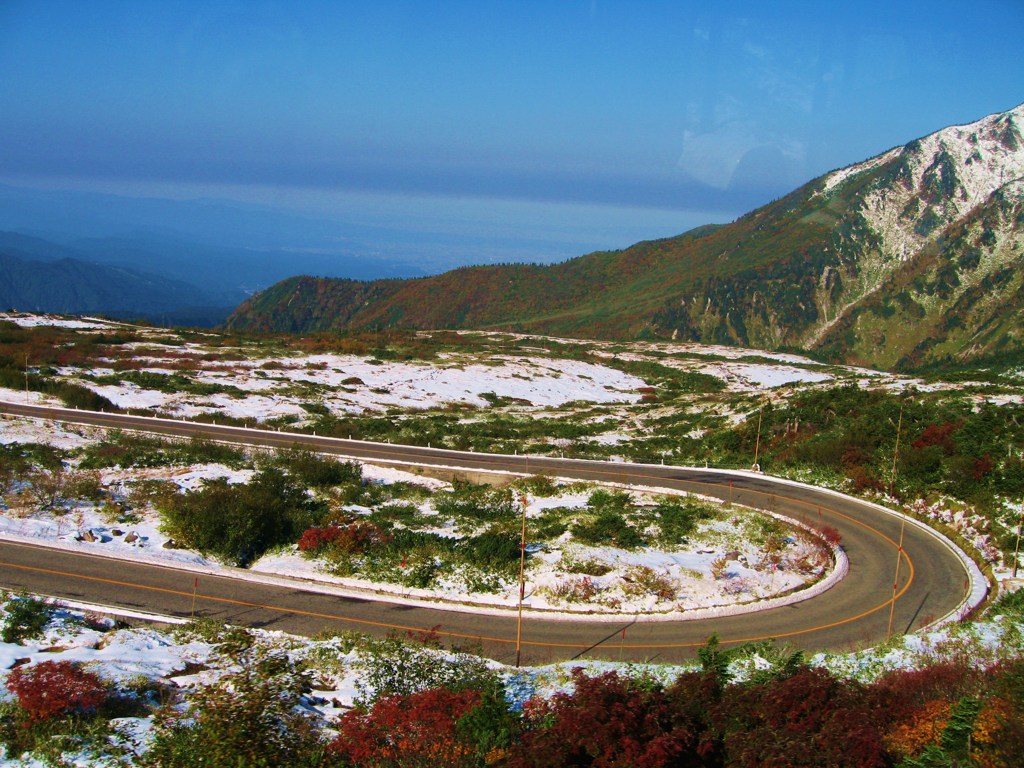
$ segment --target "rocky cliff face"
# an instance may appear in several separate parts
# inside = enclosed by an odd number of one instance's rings
[[[760,228],[771,229],[779,247],[775,259],[749,272],[725,273],[709,278],[693,295],[681,297],[680,305],[658,314],[653,322],[662,330],[691,338],[822,350],[835,357],[881,365],[910,364],[939,356],[971,356],[1020,346],[1019,321],[1001,317],[1003,307],[1018,306],[1024,240],[1022,182],[1024,174],[1023,106],[967,125],[947,128],[854,166],[834,172],[801,189],[783,216],[766,217]],[[822,240],[787,249],[786,241],[801,242],[795,233],[811,226],[825,230]],[[763,210],[749,215],[762,218]]]

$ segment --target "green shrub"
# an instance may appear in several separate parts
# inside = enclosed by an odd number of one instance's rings
[[[188,695],[189,708],[185,714],[170,708],[157,715],[152,744],[142,759],[142,765],[154,768],[191,768],[198,765],[207,768],[300,768],[323,765],[323,743],[314,719],[298,709],[303,691],[308,689],[307,682],[286,657],[259,652],[248,652],[239,659],[240,670],[212,684],[198,687]]]
[[[530,494],[540,497],[552,497],[559,494],[560,489],[556,482],[544,475],[533,475],[516,481],[515,486]]]
[[[214,619],[205,617],[194,617],[185,624],[175,628],[175,634],[186,641],[198,638],[214,647],[218,653],[233,657],[250,650],[255,645],[255,637],[251,631],[244,627],[228,625]]]
[[[4,618],[0,638],[6,643],[21,643],[26,640],[37,639],[41,637],[52,616],[53,608],[41,599],[24,594],[20,594],[9,598],[4,606]]]
[[[463,552],[469,564],[488,570],[508,571],[519,563],[521,552],[521,534],[503,531],[499,529],[491,529],[483,533],[469,538],[461,542],[460,551]]]
[[[241,567],[246,567],[271,548],[295,542],[303,531],[317,524],[324,513],[323,505],[308,496],[305,490],[277,469],[267,469],[255,475],[250,483],[232,485],[222,478],[206,481],[201,489],[185,494],[178,494],[158,501],[163,527],[168,534],[187,546],[205,553],[211,553]]]
[[[676,598],[679,584],[667,574],[657,572],[648,566],[640,565],[635,565],[628,568],[623,578],[623,593],[628,596],[640,597],[654,596],[661,600],[672,600]]]
[[[115,411],[119,410],[110,400],[81,385],[65,382],[61,382],[49,388],[63,403],[65,407],[96,411]]]
[[[188,465],[200,463],[218,463],[237,468],[246,464],[246,458],[242,449],[231,445],[218,443],[198,437],[187,440],[169,440],[141,434],[112,431],[104,442],[90,444],[83,451],[79,466],[84,469],[98,469],[116,466],[123,468],[150,468]]]
[[[278,452],[274,463],[286,470],[301,483],[308,487],[320,488],[346,484],[360,485],[363,481],[361,464],[353,461],[342,461],[305,450],[292,450],[284,452]]]
[[[470,527],[482,523],[493,523],[517,519],[520,512],[513,500],[511,491],[507,489],[492,489],[487,487],[456,483],[452,491],[435,494],[433,504],[440,515],[456,519],[462,527]]]
[[[433,688],[445,688],[452,691],[487,688],[497,680],[496,673],[489,669],[483,659],[467,654],[446,654],[413,643],[406,639],[392,635],[385,638],[368,638],[360,649],[359,658],[353,666],[359,673],[356,683],[357,694],[355,704],[366,709],[381,697],[388,695],[406,695]]]
[[[1024,589],[1018,589],[1014,591],[1003,593],[992,605],[989,609],[990,615],[998,616],[1001,615],[1017,621],[1024,621]]]
[[[582,520],[574,525],[571,530],[574,538],[583,543],[595,546],[610,545],[625,549],[634,549],[644,545],[643,536],[625,520],[622,514],[614,511],[605,511],[592,518]]]
[[[625,512],[632,504],[632,498],[627,492],[609,490],[602,488],[598,488],[591,493],[588,499],[588,506],[592,509],[598,512],[611,511],[621,513]]]
[[[569,517],[578,511],[567,507],[545,509],[539,517],[529,521],[528,536],[543,541],[549,541],[557,538],[566,532],[569,528]]]
[[[658,543],[663,546],[672,547],[686,543],[687,538],[692,534],[701,520],[709,519],[713,513],[708,507],[690,502],[661,502],[653,512],[653,518],[659,528]]]
[[[434,493],[432,489],[420,483],[400,481],[398,482],[389,483],[385,486],[391,499],[423,500],[431,498]]]
[[[379,522],[386,522],[391,523],[398,522],[407,527],[414,526],[421,521],[421,516],[418,508],[411,504],[405,503],[398,503],[394,504],[387,504],[378,508],[369,516],[372,521]]]
[[[0,469],[9,479],[22,479],[32,468],[39,468],[52,471],[59,470],[62,466],[62,452],[52,446],[36,443],[11,443],[0,445]]]
[[[613,566],[606,562],[595,559],[579,559],[568,551],[563,551],[560,561],[560,567],[568,573],[588,575],[589,576],[602,576],[607,574],[614,570]]]
[[[96,765],[113,764],[113,760],[123,760],[126,766],[132,755],[126,747],[112,743],[114,728],[109,719],[114,713],[105,709],[98,713],[89,715],[62,715],[38,721],[31,720],[24,708],[14,701],[0,702],[0,744],[9,756],[30,755],[34,760],[24,762],[19,760],[17,765],[38,765],[67,766],[66,753],[72,753],[94,759]]]

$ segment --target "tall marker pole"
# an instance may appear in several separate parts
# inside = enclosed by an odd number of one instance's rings
[[[903,548],[906,517],[906,511],[901,509],[901,524],[899,542],[896,558],[896,564],[893,590],[888,627],[887,638],[892,638],[895,607],[901,561],[903,554]],[[890,495],[893,494],[896,479],[898,455],[903,415],[903,403],[901,402],[900,412],[895,443],[893,465],[890,484]]]
[[[517,626],[516,647],[516,667],[520,667],[521,657],[522,615],[525,589],[524,573],[525,569],[526,521],[526,515],[528,503],[528,497],[524,491],[520,499],[522,510],[521,551],[519,575],[519,592]]]
[[[1014,564],[1012,572],[1012,578],[1016,578],[1018,570],[1020,546],[1022,529],[1022,525],[1024,525],[1024,503],[1022,503],[1020,507],[1020,512],[1018,518],[1017,535],[1014,556]]]
[[[757,428],[757,432],[755,444],[755,450],[753,468],[755,471],[759,471],[759,447],[764,403],[762,402],[759,411],[759,415]]]

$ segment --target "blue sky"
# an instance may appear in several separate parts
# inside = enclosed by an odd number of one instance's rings
[[[0,181],[134,194],[234,197],[329,214],[376,209],[373,200],[405,200],[406,216],[430,217],[430,201],[460,201],[480,220],[503,221],[502,206],[559,205],[568,226],[599,227],[615,214],[664,236],[705,221],[730,219],[817,176],[950,124],[967,122],[1024,102],[1024,3],[1014,0],[883,2],[499,2],[397,2],[390,0],[323,2],[63,2],[0,0]]]

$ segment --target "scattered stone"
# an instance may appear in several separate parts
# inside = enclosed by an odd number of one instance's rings
[[[126,543],[133,543],[139,539],[137,532],[131,531],[124,539]]]
[[[92,530],[86,530],[84,533],[80,534],[79,540],[88,542],[93,543],[97,541],[97,537]]]
[[[182,547],[173,539],[169,539],[163,544],[163,548],[168,549],[179,549]]]
[[[124,531],[121,531],[123,530],[117,528],[113,528],[110,532],[112,536],[120,536],[124,535]]]

